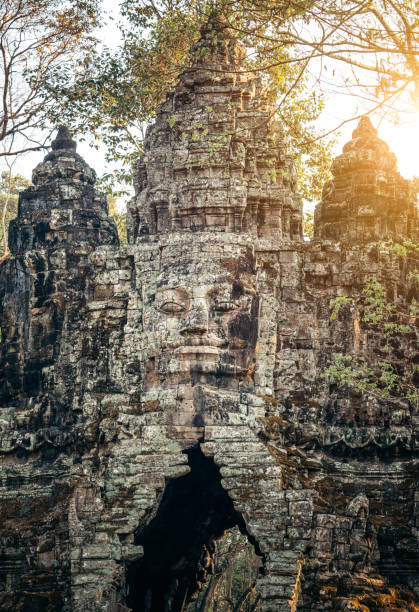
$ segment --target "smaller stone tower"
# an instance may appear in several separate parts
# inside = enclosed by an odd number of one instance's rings
[[[107,217],[108,211],[106,197],[95,189],[96,174],[76,151],[76,142],[72,140],[68,129],[61,125],[55,139],[51,144],[52,150],[34,170],[32,178],[33,185],[20,194],[18,217],[10,223],[9,247],[13,256],[32,249],[48,248],[86,243],[94,247],[100,244],[118,244],[118,239],[114,223]]]
[[[95,189],[96,174],[76,151],[76,145],[67,128],[62,126],[51,145],[52,149],[33,171],[33,184],[20,194],[17,218],[10,223],[9,246],[12,257],[2,265],[0,277],[0,320],[3,338],[1,346],[2,356],[0,398],[25,401],[26,393],[30,396],[40,392],[45,400],[45,389],[41,383],[41,378],[47,379],[46,370],[57,360],[62,348],[61,333],[67,337],[70,332],[78,328],[81,315],[82,298],[81,293],[85,284],[87,259],[90,252],[99,245],[119,245],[115,223],[109,217],[106,196]],[[9,282],[1,282],[7,277]]]
[[[413,238],[417,232],[418,213],[410,183],[397,172],[397,161],[395,155],[389,151],[387,143],[377,137],[377,132],[369,118],[363,117],[352,134],[352,138],[343,148],[343,153],[334,160],[332,167],[333,179],[324,186],[322,202],[316,207],[315,224],[315,238],[341,241],[350,244],[371,242],[409,236]]]

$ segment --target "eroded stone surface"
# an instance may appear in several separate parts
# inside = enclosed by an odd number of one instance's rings
[[[333,179],[324,186],[322,203],[316,208],[316,236],[320,238],[336,240],[350,244],[362,243],[399,238],[404,236],[417,237],[418,217],[416,198],[408,181],[397,172],[397,161],[395,155],[389,151],[388,144],[378,138],[377,131],[368,117],[363,117],[353,132],[351,140],[344,146],[342,154],[335,159],[332,166]]]
[[[327,383],[322,374],[334,352],[382,359],[383,329],[363,324],[356,307],[348,303],[331,322],[329,301],[338,295],[360,296],[367,276],[375,274],[402,311],[416,290],[411,256],[402,260],[379,245],[385,225],[385,238],[416,237],[415,211],[405,182],[395,174],[395,162],[368,122],[361,122],[334,168],[335,177],[318,208],[314,242],[301,240],[301,204],[295,189],[295,174],[279,128],[274,122],[260,80],[238,70],[243,51],[215,19],[192,52],[192,64],[159,111],[146,139],[146,154],[135,171],[136,196],[130,205],[128,246],[120,249],[104,197],[94,190],[94,173],[80,158],[66,129],[61,129],[51,152],[34,172],[34,186],[21,195],[18,218],[11,231],[11,258],[0,266],[1,328],[0,489],[1,507],[0,609],[101,611],[185,609],[212,570],[213,541],[226,529],[238,524],[261,555],[264,571],[258,580],[262,610],[412,609],[417,580],[417,414],[409,401],[356,394]],[[401,334],[386,356],[399,369],[416,360],[416,335]],[[357,194],[364,191],[366,171],[374,186],[374,215],[364,212]]]

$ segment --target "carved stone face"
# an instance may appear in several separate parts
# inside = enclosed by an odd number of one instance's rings
[[[221,377],[243,377],[250,373],[254,364],[257,345],[259,300],[256,285],[256,275],[254,259],[250,251],[244,249],[238,256],[232,256],[221,249],[216,255],[205,253],[188,253],[186,248],[184,253],[173,256],[161,254],[160,267],[156,281],[148,286],[143,282],[143,351],[146,387],[154,380],[158,384],[181,378],[186,383],[192,374],[199,375],[201,381],[212,382]]]

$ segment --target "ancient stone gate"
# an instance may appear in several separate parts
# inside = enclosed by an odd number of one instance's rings
[[[9,229],[11,257],[0,268],[1,325],[0,492],[0,610],[185,610],[212,569],[212,541],[236,524],[251,540],[264,565],[258,581],[262,611],[414,609],[414,591],[418,588],[417,523],[417,415],[413,404],[399,397],[377,397],[327,383],[323,373],[333,353],[381,359],[384,330],[363,324],[355,305],[368,276],[374,274],[400,309],[406,309],[417,287],[412,254],[402,258],[382,246],[382,240],[417,239],[417,210],[409,185],[396,171],[396,161],[368,119],[363,118],[332,168],[333,176],[316,211],[314,240],[302,239],[302,206],[296,190],[296,171],[260,80],[240,70],[244,51],[218,21],[211,21],[191,53],[191,65],[157,113],[146,139],[146,152],[135,169],[135,195],[128,212],[128,246],[120,248],[114,223],[108,216],[106,198],[94,189],[95,174],[77,153],[69,131],[61,127],[45,160],[34,170],[33,185],[21,193],[18,216]],[[399,335],[387,357],[400,370],[417,358],[415,331]],[[329,300],[344,294],[352,299],[332,321]]]

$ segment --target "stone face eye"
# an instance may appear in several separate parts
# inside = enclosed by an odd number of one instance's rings
[[[216,302],[214,305],[214,310],[220,312],[227,312],[233,310],[237,308],[237,304],[235,302],[229,301],[219,301],[221,302]]]
[[[185,311],[185,307],[183,305],[173,301],[167,301],[160,306],[160,310],[165,313],[168,314],[179,314]]]

